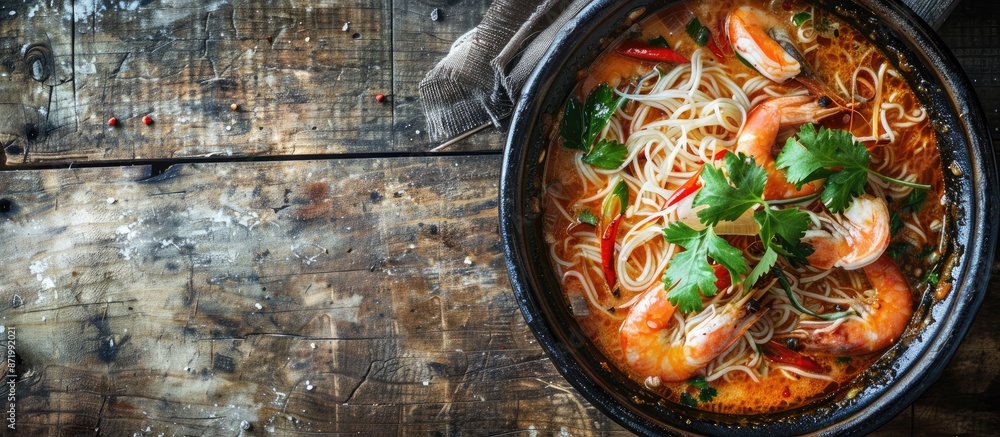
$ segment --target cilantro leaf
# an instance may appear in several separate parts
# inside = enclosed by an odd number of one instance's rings
[[[771,247],[773,241],[777,241],[782,247],[786,246],[781,242],[800,242],[811,221],[808,214],[796,208],[780,209],[762,208],[754,213],[754,219],[760,227],[760,235],[762,242]],[[786,247],[789,252],[786,256],[792,252],[793,247]]]
[[[803,124],[795,137],[789,138],[775,161],[777,168],[785,170],[787,179],[799,188],[805,183],[826,178],[820,198],[826,206],[834,213],[842,212],[848,208],[856,197],[863,194],[869,173],[891,183],[922,190],[930,190],[929,185],[915,183],[886,176],[868,168],[871,158],[868,150],[863,143],[856,142],[850,132],[838,129],[830,129],[820,126],[818,130],[811,124]],[[912,200],[920,204],[919,195]]]
[[[870,155],[864,144],[854,141],[850,132],[837,129],[830,129],[820,126],[818,131],[813,124],[803,124],[795,138],[789,138],[776,160],[776,167],[786,171],[786,178],[800,188],[805,183],[826,178],[821,199],[833,213],[838,213],[847,209],[855,197],[863,194],[867,178]]]
[[[715,234],[711,226],[697,231],[682,222],[674,222],[663,230],[666,241],[682,246],[685,250],[677,254],[670,262],[662,278],[666,288],[670,289],[667,296],[669,301],[684,314],[702,310],[702,296],[709,297],[714,296],[718,289],[715,284],[717,279],[713,269],[708,260],[708,256],[727,269],[734,280],[748,268],[740,250],[732,246],[724,239]]]
[[[580,223],[588,224],[592,226],[598,226],[598,219],[589,209],[585,209],[578,214],[577,219]]]
[[[586,116],[583,105],[572,95],[566,106],[560,128],[561,135],[563,139],[563,146],[572,149],[583,151],[585,153],[589,151],[589,144],[584,144],[584,129]]]
[[[903,200],[900,207],[905,211],[912,212],[916,212],[920,210],[927,196],[927,191],[921,190],[912,190]]]
[[[624,163],[629,150],[622,144],[614,140],[602,139],[596,144],[591,152],[583,157],[583,162],[602,169],[616,169]]]
[[[685,406],[693,408],[697,407],[698,403],[697,399],[688,393],[683,391],[680,396],[680,403]]]
[[[583,142],[587,149],[585,152],[589,153],[590,146],[618,107],[621,99],[615,99],[615,91],[606,83],[602,83],[589,94],[584,108],[587,120],[586,127],[583,138]]]
[[[708,381],[703,377],[699,377],[689,380],[689,384],[699,389],[705,389],[710,388]]]
[[[700,402],[705,403],[712,401],[717,394],[717,390],[712,387],[707,387],[700,390],[698,398]]]
[[[771,246],[767,246],[765,252],[756,266],[751,270],[746,279],[745,284],[745,288],[749,289],[749,288],[754,286],[759,279],[765,274],[770,271],[777,261],[778,254]]]
[[[723,159],[729,174],[728,180],[720,168],[706,164],[701,176],[704,185],[696,195],[694,201],[695,205],[707,205],[708,207],[698,212],[698,217],[702,223],[714,226],[720,221],[736,221],[746,210],[763,201],[761,197],[767,178],[766,171],[761,167],[756,165],[753,159],[741,154],[727,153]]]

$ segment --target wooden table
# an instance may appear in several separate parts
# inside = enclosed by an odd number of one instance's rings
[[[497,196],[503,134],[491,128],[436,154],[426,134],[417,83],[459,35],[478,24],[490,0],[434,1],[172,1],[52,1],[26,0],[0,4],[0,144],[5,154],[0,179],[0,323],[9,337],[16,337],[16,428],[28,435],[237,435],[339,433],[386,434],[497,434],[515,431],[581,434],[625,434],[563,381],[522,321],[508,281],[498,235]],[[880,434],[994,434],[1000,427],[1000,282],[994,277],[982,310],[944,375],[916,403],[882,428]],[[989,0],[964,0],[939,31],[972,78],[994,130],[1000,127],[1000,15]]]

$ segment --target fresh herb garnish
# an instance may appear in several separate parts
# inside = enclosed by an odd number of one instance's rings
[[[817,130],[813,124],[803,124],[795,138],[789,138],[776,160],[776,164],[779,169],[785,169],[787,179],[799,188],[805,183],[826,178],[820,200],[834,213],[842,212],[849,207],[854,198],[863,194],[868,174],[872,174],[886,181],[913,188],[927,190],[931,186],[904,181],[883,175],[868,168],[870,161],[870,155],[863,143],[854,141],[850,132],[838,129],[828,129],[822,126]]]
[[[703,46],[707,45],[711,37],[711,33],[709,29],[703,25],[697,17],[695,17],[686,25],[686,33],[694,40],[696,44],[703,47]]]
[[[627,148],[622,144],[614,140],[604,139],[600,139],[591,151],[591,152],[583,157],[583,162],[602,169],[616,169],[624,163],[628,152]]]
[[[913,190],[901,201],[901,208],[906,211],[911,212],[918,212],[921,208],[927,196],[927,191],[923,190]]]
[[[920,282],[921,285],[928,284],[935,288],[938,285],[940,278],[938,273],[934,271],[928,271],[925,275]]]
[[[694,408],[700,403],[707,403],[712,401],[718,394],[716,389],[710,386],[708,382],[702,376],[689,381],[690,389],[693,388],[693,391],[697,392],[697,397],[686,391],[681,394],[680,399],[681,404],[690,407]]]
[[[840,356],[842,357],[838,357],[835,359],[835,363],[839,365],[845,365],[851,362],[852,361],[852,357],[846,356]]]
[[[648,39],[647,41],[649,45],[656,47],[666,48],[670,46],[669,45],[665,38],[661,34],[655,38]]]
[[[695,205],[705,204],[709,206],[698,212],[698,217],[703,223],[714,226],[721,220],[732,221],[737,219],[750,208],[760,206],[754,213],[754,220],[760,227],[759,235],[766,249],[800,262],[811,252],[807,245],[800,242],[810,222],[809,215],[796,208],[775,209],[762,197],[767,178],[766,171],[750,157],[728,153],[722,158],[728,172],[728,179],[719,168],[707,165],[702,175],[705,185],[694,198]],[[746,285],[752,286],[761,272]],[[772,256],[767,256],[764,261],[777,260]],[[761,267],[765,272],[770,266]]]
[[[667,241],[679,245],[685,249],[672,258],[662,278],[666,288],[670,290],[667,295],[669,301],[683,313],[703,310],[702,296],[711,297],[719,290],[716,285],[717,277],[708,259],[710,257],[728,270],[735,283],[737,276],[747,271],[747,265],[740,250],[732,246],[724,239],[714,233],[713,227],[709,226],[701,230],[695,230],[683,222],[674,222],[664,229],[664,235]]]
[[[782,270],[778,267],[774,267],[772,270],[793,307],[805,314],[824,320],[830,321],[856,314],[855,311],[851,310],[829,313],[820,314],[806,308],[799,302],[791,288],[789,283]]]
[[[727,172],[707,163],[700,175],[704,184],[695,197],[694,206],[707,206],[698,212],[699,221],[707,227],[699,232],[680,222],[673,223],[663,231],[667,241],[681,246],[687,249],[671,259],[663,278],[668,289],[675,286],[668,294],[668,299],[683,313],[702,310],[701,296],[710,297],[718,290],[708,257],[729,270],[733,283],[738,280],[738,276],[748,270],[740,252],[714,233],[714,228],[720,221],[735,221],[751,208],[758,207],[752,217],[759,227],[759,235],[765,247],[764,255],[747,277],[744,286],[750,287],[774,266],[779,254],[793,261],[803,261],[811,252],[811,247],[801,241],[810,222],[808,214],[796,208],[774,209],[762,197],[767,178],[767,172],[750,157],[740,154],[727,153],[722,159]]]
[[[806,12],[801,12],[794,15],[792,19],[795,26],[800,27],[807,21],[808,21],[812,18],[810,13]]]
[[[615,141],[605,140],[594,146],[594,141],[607,124],[610,118],[625,99],[620,96],[616,97],[615,91],[607,83],[603,83],[590,92],[584,104],[571,96],[566,106],[560,128],[564,147],[581,151],[584,155],[583,160],[600,168],[611,169],[619,167],[624,161],[627,151],[624,146]]]
[[[578,214],[577,218],[578,222],[588,224],[592,226],[598,226],[598,218],[588,209],[584,209]]]

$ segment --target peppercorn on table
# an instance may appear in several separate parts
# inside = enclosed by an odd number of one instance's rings
[[[0,4],[0,141],[4,159],[0,173],[0,322],[8,339],[8,384],[3,426],[28,435],[246,435],[328,433],[397,434],[499,434],[518,431],[582,435],[627,433],[585,401],[557,372],[524,323],[509,285],[498,234],[497,199],[503,132],[489,128],[436,153],[427,135],[417,89],[420,79],[487,10],[489,0],[446,2],[192,1],[25,1]],[[1000,399],[1000,283],[993,277],[988,296],[966,339],[939,381],[877,434],[993,434],[1000,424],[995,405]],[[1000,12],[987,0],[964,0],[938,30],[972,78],[994,130],[1000,126]],[[954,2],[911,1],[917,10],[935,17]]]

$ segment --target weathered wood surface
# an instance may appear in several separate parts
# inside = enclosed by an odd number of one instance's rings
[[[0,172],[0,324],[17,329],[19,427],[25,434],[180,435],[327,433],[398,434],[543,432],[583,435],[626,433],[589,404],[559,376],[523,323],[507,281],[497,234],[496,194],[503,134],[491,128],[448,149],[470,156],[400,156],[429,149],[417,94],[418,82],[457,37],[479,22],[489,0],[364,2],[142,2],[0,2],[0,141],[9,167],[29,170]],[[946,372],[917,402],[877,432],[882,435],[992,435],[1000,426],[1000,280],[993,276],[984,306]],[[1000,141],[1000,13],[986,0],[963,0],[939,31],[972,78],[996,140]],[[72,162],[122,164],[193,157],[205,163],[177,165],[159,175],[162,165],[30,170],[31,166]],[[313,161],[216,162],[232,156],[285,157],[293,155],[321,158]],[[123,123],[113,130],[104,123],[113,115]],[[917,10],[935,2],[907,0]],[[140,123],[146,113],[155,118],[152,127]]]
[[[492,432],[527,428],[585,430],[610,425],[558,377],[522,321],[507,282],[497,231],[496,206],[497,157],[409,158],[284,163],[183,165],[146,180],[143,168],[34,171],[0,174],[9,206],[0,229],[5,255],[5,281],[0,283],[5,327],[16,327],[22,375],[18,383],[19,429],[128,435],[135,433],[195,434],[237,432],[245,420],[257,431],[360,432],[367,434],[424,433],[462,429]]]
[[[453,8],[446,4],[369,0],[343,5],[333,2],[302,3],[285,0],[269,2],[184,0],[173,2],[4,2],[0,17],[0,144],[5,145],[6,164],[212,157],[219,156],[303,155],[428,150],[416,85],[430,67],[445,54],[455,38],[478,22],[489,1],[469,1]],[[117,129],[106,126],[112,116],[120,121]],[[437,6],[440,18],[434,22],[429,14]],[[155,123],[147,127],[141,120],[148,115]]]

